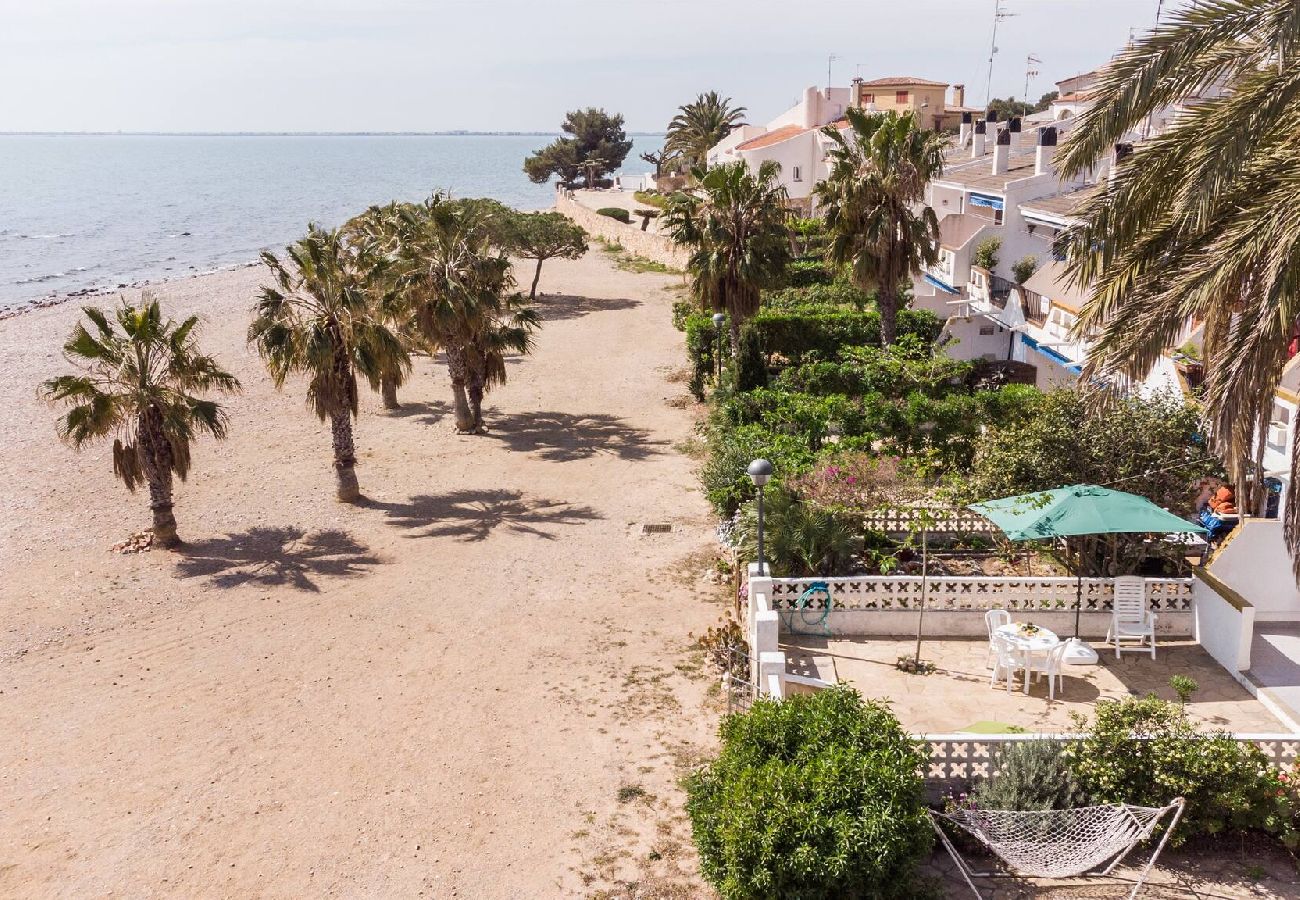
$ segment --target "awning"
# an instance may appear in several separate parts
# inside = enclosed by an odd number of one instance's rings
[[[1060,353],[1048,347],[1040,345],[1038,341],[1022,333],[1020,337],[1023,344],[1039,353],[1048,357],[1064,367],[1069,371],[1076,374],[1082,374],[1082,366]]]
[[[928,274],[923,274],[925,282],[942,291],[949,294],[956,295],[960,293],[956,288],[946,284],[939,280]]]
[[[1004,209],[1004,203],[1003,199],[988,195],[972,193],[969,201],[971,206],[985,207],[1000,211]]]

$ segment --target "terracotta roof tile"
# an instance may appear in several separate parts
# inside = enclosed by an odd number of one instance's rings
[[[900,76],[902,77],[880,78],[869,81],[862,82],[862,86],[873,87],[880,87],[896,85],[907,85],[941,87],[949,87],[948,83],[929,80],[911,76]]]
[[[737,145],[734,149],[738,151],[754,150],[782,142],[810,130],[794,125],[787,125],[750,139]]]

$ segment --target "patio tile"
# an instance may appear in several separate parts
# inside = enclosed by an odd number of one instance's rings
[[[1028,697],[1018,689],[1008,695],[1004,685],[990,689],[985,640],[926,640],[922,646],[922,658],[935,663],[939,670],[928,676],[907,675],[893,668],[897,658],[914,652],[915,639],[871,638],[786,635],[783,644],[792,671],[807,669],[814,657],[830,657],[838,680],[855,685],[865,696],[888,699],[907,730],[933,733],[959,731],[977,721],[996,721],[1034,731],[1063,732],[1072,730],[1071,713],[1089,715],[1098,699],[1116,699],[1153,692],[1166,700],[1177,699],[1168,682],[1174,674],[1192,677],[1199,686],[1188,705],[1189,715],[1212,727],[1241,732],[1275,732],[1288,730],[1194,642],[1169,641],[1159,644],[1157,658],[1126,654],[1119,660],[1099,647],[1101,658],[1099,666],[1066,666],[1063,691],[1058,689],[1056,701],[1048,701],[1046,681],[1032,682]]]

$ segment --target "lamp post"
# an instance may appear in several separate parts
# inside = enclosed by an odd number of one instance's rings
[[[716,356],[717,358],[717,383],[720,383],[722,371],[722,328],[725,321],[725,315],[719,312],[712,315],[712,319],[715,329]]]
[[[773,473],[773,466],[769,461],[760,458],[751,462],[747,469],[747,473],[757,489],[757,551],[760,577],[766,575],[764,547],[764,487]]]

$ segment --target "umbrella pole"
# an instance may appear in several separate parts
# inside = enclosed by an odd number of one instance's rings
[[[1080,637],[1080,628],[1082,597],[1082,579],[1081,569],[1077,571],[1076,606],[1076,612],[1074,632],[1074,636],[1076,639]]]

